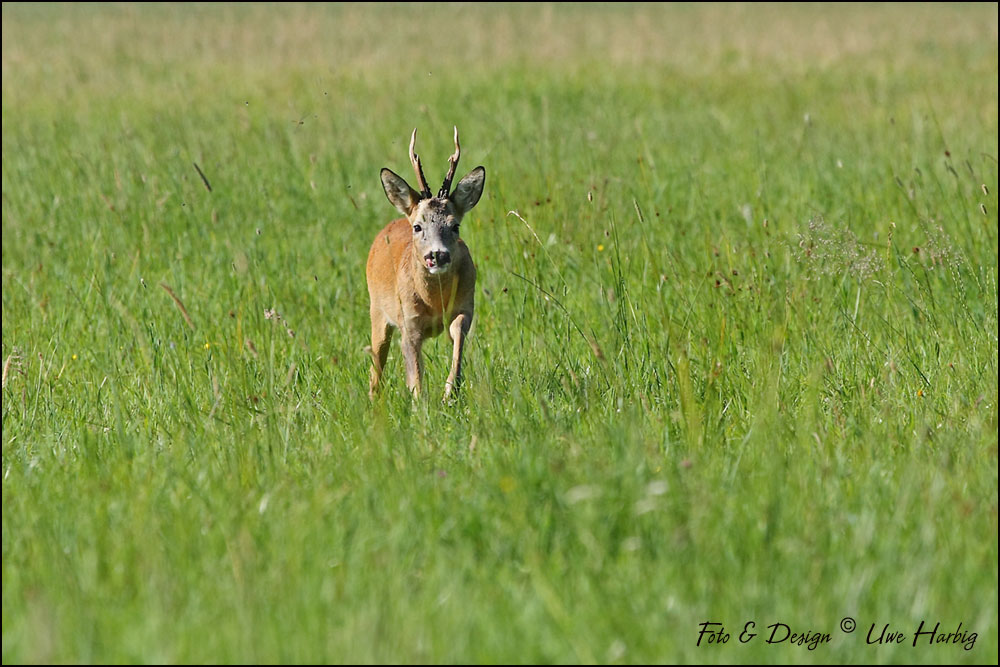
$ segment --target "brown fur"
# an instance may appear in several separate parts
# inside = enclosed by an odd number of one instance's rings
[[[484,184],[485,170],[479,166],[459,182],[454,192],[446,193],[444,187],[438,197],[427,198],[411,188],[402,178],[387,169],[382,170],[382,183],[389,201],[407,216],[391,222],[377,234],[370,250],[366,268],[372,327],[370,397],[374,398],[387,360],[393,329],[400,329],[407,385],[415,397],[420,395],[422,380],[422,346],[425,339],[446,332],[453,345],[451,369],[445,385],[444,400],[448,399],[460,385],[462,352],[473,317],[476,269],[467,246],[457,235],[463,215],[479,201]],[[419,181],[423,181],[418,159],[413,157]],[[453,158],[457,164],[458,155],[456,130],[456,154]]]
[[[446,384],[446,399],[459,382],[461,349],[473,317],[476,270],[467,246],[460,238],[457,242],[451,268],[447,273],[432,275],[426,271],[420,258],[415,252],[409,219],[401,218],[384,227],[375,238],[369,254],[366,270],[371,306],[373,365],[369,392],[374,396],[387,358],[393,329],[401,329],[402,346],[407,368],[407,385],[414,394],[419,394],[422,371],[421,347],[424,339],[438,335],[447,328],[449,338],[454,343],[452,371]]]

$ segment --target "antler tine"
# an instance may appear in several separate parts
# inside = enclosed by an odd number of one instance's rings
[[[424,175],[419,157],[414,151],[417,128],[415,128],[412,133],[409,148],[409,153],[410,159],[415,171],[418,181],[421,197],[427,199],[431,198],[431,192]]]
[[[456,125],[454,128],[454,135],[455,151],[453,155],[449,157],[449,170],[441,188],[437,197],[449,197],[451,185],[460,156],[461,148],[460,150],[459,135]]]

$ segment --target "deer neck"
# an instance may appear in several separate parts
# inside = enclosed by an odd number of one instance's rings
[[[459,274],[458,259],[454,260],[452,266],[447,272],[439,274],[432,274],[427,271],[422,261],[413,253],[411,259],[415,287],[418,294],[426,303],[440,303],[444,311],[449,312],[454,303],[459,284]]]

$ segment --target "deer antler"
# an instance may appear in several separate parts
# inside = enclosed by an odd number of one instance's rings
[[[426,199],[431,198],[431,192],[424,176],[419,157],[414,151],[415,141],[417,129],[415,128],[412,133],[409,148],[409,154],[411,162],[415,170],[418,181],[418,186],[420,189],[421,198]]]
[[[460,156],[460,147],[457,126],[454,129],[454,135],[455,151],[453,155],[449,157],[449,170],[441,188],[437,197],[449,197],[451,185]]]

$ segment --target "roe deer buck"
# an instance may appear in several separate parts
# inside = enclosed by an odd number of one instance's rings
[[[452,193],[451,185],[460,156],[457,126],[454,132],[455,152],[449,159],[449,170],[437,195],[433,197],[424,176],[420,160],[414,151],[416,128],[411,136],[409,154],[420,191],[415,190],[402,178],[387,168],[381,169],[381,181],[388,199],[405,217],[391,222],[378,233],[371,247],[366,267],[372,332],[371,352],[373,363],[370,381],[370,397],[374,398],[388,354],[393,328],[400,328],[407,386],[416,398],[420,395],[423,368],[421,351],[424,340],[445,330],[453,344],[451,367],[445,386],[444,401],[459,388],[463,345],[473,317],[476,270],[467,246],[459,237],[459,225],[464,215],[478,203],[484,187],[485,169],[480,165],[459,181]]]

